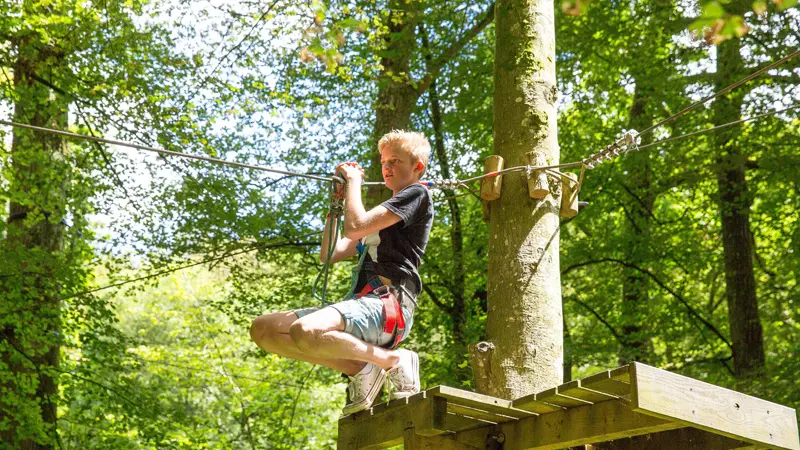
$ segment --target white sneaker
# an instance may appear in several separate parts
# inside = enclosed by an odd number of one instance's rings
[[[405,398],[420,392],[419,358],[417,353],[403,349],[399,349],[400,359],[397,365],[391,368],[387,373],[387,377],[393,388],[389,396],[390,399],[396,399]]]
[[[343,408],[343,416],[367,409],[372,406],[373,402],[379,393],[386,377],[386,371],[378,366],[368,363],[359,373],[349,378],[350,382],[348,389],[350,396],[350,402]]]

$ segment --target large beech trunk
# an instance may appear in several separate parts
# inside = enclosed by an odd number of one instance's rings
[[[539,201],[529,198],[525,176],[510,174],[504,178],[502,196],[490,205],[487,341],[471,346],[471,357],[479,391],[493,396],[512,399],[555,386],[563,380],[563,346],[561,289],[559,263],[559,213],[560,191],[554,188],[560,185],[551,179],[551,194]],[[541,0],[504,0],[496,2],[496,43],[494,113],[494,151],[505,159],[505,167],[527,164],[525,154],[532,151],[541,152],[549,165],[559,162],[556,121],[555,43],[553,3]]]

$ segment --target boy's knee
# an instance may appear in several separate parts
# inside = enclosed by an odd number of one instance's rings
[[[313,348],[316,334],[319,331],[302,320],[298,320],[289,327],[289,334],[292,340],[299,349],[303,351],[307,351]]]
[[[264,340],[267,336],[269,332],[270,321],[264,316],[259,316],[254,319],[251,324],[250,330],[250,334],[251,340],[257,343]]]

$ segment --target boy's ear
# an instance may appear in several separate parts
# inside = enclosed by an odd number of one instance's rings
[[[414,171],[420,171],[424,169],[425,165],[420,161],[418,161],[415,167]]]

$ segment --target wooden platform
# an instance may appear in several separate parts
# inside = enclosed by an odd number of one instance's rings
[[[339,421],[338,449],[385,448],[402,444],[407,449],[557,449],[590,444],[593,449],[677,449],[692,448],[715,449],[766,448],[800,450],[796,413],[793,409],[639,363],[633,364],[567,383],[539,393],[510,401],[443,386],[438,386],[406,399],[377,405],[369,410],[343,417]]]

